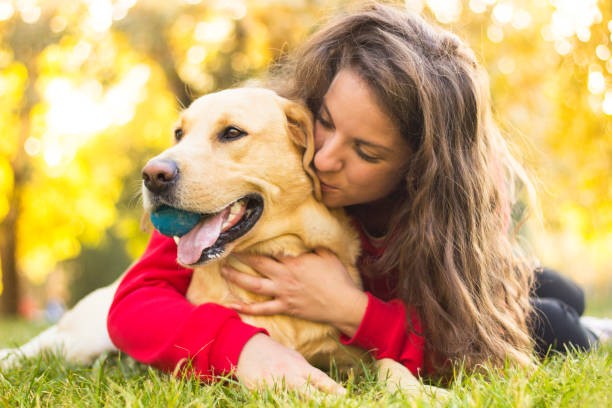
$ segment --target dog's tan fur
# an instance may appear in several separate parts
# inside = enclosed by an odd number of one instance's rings
[[[173,204],[187,210],[202,213],[216,213],[234,201],[250,193],[259,193],[265,199],[262,217],[247,234],[228,244],[220,259],[195,267],[192,281],[187,294],[188,300],[196,304],[212,302],[227,306],[235,301],[254,302],[263,299],[228,283],[220,274],[221,266],[227,264],[241,271],[252,274],[256,273],[231,254],[240,252],[267,255],[298,255],[320,247],[328,248],[338,256],[356,283],[360,284],[359,274],[355,267],[360,245],[357,235],[342,210],[328,210],[316,197],[320,195],[317,180],[310,168],[314,150],[311,115],[303,106],[280,97],[267,89],[243,88],[223,91],[201,97],[182,113],[178,124],[184,135],[181,141],[159,155],[155,159],[171,159],[179,166],[180,177],[173,191]],[[27,356],[32,356],[46,348],[62,348],[68,360],[88,362],[104,351],[99,348],[88,350],[90,342],[78,327],[78,321],[88,321],[100,327],[88,333],[100,337],[108,350],[114,349],[106,331],[106,315],[116,283],[93,293],[77,305],[58,325],[29,342],[19,350]],[[341,368],[356,363],[356,356],[363,356],[365,351],[340,346],[338,331],[329,325],[311,322],[288,316],[261,316],[241,315],[243,320],[256,326],[266,328],[273,338],[299,352],[313,364],[326,366],[332,356]],[[414,392],[432,389],[421,384],[404,366],[390,359],[377,361],[380,377],[389,379],[388,386]],[[219,132],[228,125],[239,127],[249,134],[237,140],[223,142],[218,139]],[[4,351],[6,367],[15,363],[14,350]],[[145,210],[152,210],[149,192],[144,188]]]
[[[155,158],[174,161],[178,165],[180,177],[175,188],[173,205],[200,213],[213,213],[247,194],[258,193],[264,197],[264,210],[260,219],[249,233],[230,244],[225,253],[232,251],[269,255],[298,255],[322,246],[332,250],[346,266],[355,282],[361,284],[355,264],[359,251],[359,240],[343,211],[331,212],[313,196],[313,179],[304,172],[303,160],[309,162],[313,153],[312,117],[304,107],[280,97],[268,90],[252,88],[226,90],[200,98],[184,111],[177,126],[181,128],[184,136],[180,142]],[[241,315],[244,321],[253,325],[266,328],[271,336],[283,344],[298,351],[311,362],[329,362],[330,354],[347,361],[351,356],[342,352],[338,341],[339,333],[331,326],[287,316],[263,316]],[[264,299],[229,283],[220,275],[220,268],[226,264],[247,273],[256,274],[253,270],[239,261],[235,256],[230,255],[222,260],[195,267],[192,281],[187,293],[187,299],[196,304],[207,302],[228,305],[237,301],[254,302]],[[232,125],[244,130],[248,135],[234,141],[220,142],[217,135],[226,127]],[[149,193],[145,188],[145,199]]]

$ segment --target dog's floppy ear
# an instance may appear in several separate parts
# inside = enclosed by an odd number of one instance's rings
[[[303,148],[303,168],[312,180],[314,193],[317,200],[321,200],[321,196],[320,183],[313,169],[313,161],[315,152],[313,126],[313,119],[312,114],[306,106],[300,103],[289,100],[285,98],[279,97],[284,111],[287,118],[288,130],[289,136],[296,145]]]

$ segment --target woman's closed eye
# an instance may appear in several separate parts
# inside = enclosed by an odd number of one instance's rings
[[[360,158],[371,163],[377,163],[381,161],[381,158],[378,157],[365,152],[358,143],[354,149]]]
[[[315,121],[318,121],[324,128],[329,129],[333,129],[334,127],[333,122],[332,124],[330,120],[324,119],[321,112],[320,112],[315,115]]]

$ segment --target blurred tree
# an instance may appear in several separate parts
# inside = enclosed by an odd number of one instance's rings
[[[297,27],[284,21],[269,29],[265,23],[270,19],[269,4],[254,4],[249,11],[242,1],[212,1],[202,5],[153,1],[81,2],[59,1],[54,3],[14,2],[9,14],[0,7],[0,32],[4,61],[0,60],[0,68],[7,70],[3,81],[12,85],[13,99],[1,109],[6,116],[14,111],[21,120],[21,134],[10,135],[2,152],[2,196],[5,214],[0,214],[4,233],[0,244],[3,282],[2,309],[9,314],[16,313],[18,300],[18,268],[33,282],[41,282],[58,262],[78,256],[82,244],[96,245],[109,227],[125,242],[131,256],[138,256],[147,238],[138,229],[138,210],[131,204],[138,187],[139,171],[145,160],[170,142],[170,126],[176,115],[175,100],[181,106],[187,106],[195,95],[232,85],[265,68],[291,39],[301,38],[313,23],[318,12],[311,4],[289,5],[278,2],[275,12],[277,18],[293,16],[293,22],[300,22]],[[10,76],[11,63],[20,68],[21,82]],[[121,196],[123,201],[121,215],[114,206]],[[110,259],[107,267],[115,270]]]
[[[2,131],[5,136],[1,151],[4,162],[9,164],[9,169],[5,168],[3,176],[5,188],[4,207],[0,214],[3,218],[0,228],[0,259],[2,263],[2,289],[6,289],[3,294],[0,309],[10,314],[15,314],[18,306],[18,283],[16,261],[16,239],[17,223],[21,213],[22,186],[30,169],[27,164],[24,151],[21,147],[30,134],[30,118],[33,108],[38,101],[38,97],[34,80],[37,70],[35,63],[37,55],[53,40],[42,25],[30,25],[16,21],[3,36],[8,44],[3,44],[6,63],[3,72],[4,82],[11,85],[13,92],[7,93],[7,103],[4,109],[7,121],[2,121],[3,126],[11,127]]]
[[[3,141],[2,161],[10,163],[1,174],[5,188],[0,247],[3,281],[2,310],[8,314],[16,314],[18,303],[18,267],[33,281],[41,282],[59,261],[78,255],[81,243],[95,244],[118,219],[114,206],[125,187],[132,195],[139,190],[137,182],[126,183],[146,158],[168,145],[170,138],[165,136],[175,116],[175,98],[167,89],[164,72],[147,56],[132,50],[122,34],[106,30],[95,31],[95,24],[87,19],[88,8],[67,1],[52,8],[40,10],[36,21],[27,20],[29,13],[22,11],[22,18],[12,18],[0,26],[5,60],[2,65],[3,83],[11,83],[12,97],[2,108],[2,114],[13,115],[13,125],[3,121],[4,125],[19,129],[6,132],[9,137]],[[119,232],[134,237],[133,223],[123,221]]]
[[[612,186],[610,179],[612,172],[612,89],[612,61],[610,54],[612,39],[612,2],[591,0],[577,1],[540,1],[536,0],[484,1],[462,1],[462,12],[450,26],[468,39],[489,72],[496,116],[520,158],[526,163],[536,177],[545,224],[531,222],[528,229],[529,247],[543,262],[571,274],[580,281],[610,291],[612,264]],[[436,10],[429,7],[431,14],[437,17]]]
[[[73,263],[107,260],[95,273],[116,276],[127,261],[120,256],[110,257],[101,240],[105,233],[122,241],[130,257],[139,256],[148,237],[139,231],[138,189],[141,168],[145,161],[170,143],[170,127],[180,106],[186,106],[197,95],[233,85],[265,70],[277,57],[303,41],[325,17],[362,2],[347,0],[323,1],[309,0],[183,0],[176,2],[157,0],[90,0],[74,1],[0,0],[0,184],[0,252],[2,280],[2,311],[14,314],[18,301],[18,269],[33,282],[41,282],[58,263],[70,259],[69,270],[83,269]],[[511,139],[553,196],[543,200],[545,217],[553,231],[568,231],[593,248],[612,241],[612,190],[609,179],[612,162],[610,56],[612,5],[609,1],[511,0],[406,0],[399,3],[445,25],[467,39],[490,74],[496,114]],[[535,227],[532,240],[542,239]],[[602,257],[612,267],[612,255]],[[78,259],[83,244],[88,248]]]

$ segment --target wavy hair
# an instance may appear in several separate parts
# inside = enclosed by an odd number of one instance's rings
[[[412,150],[399,193],[401,202],[389,225],[397,226],[386,235],[391,236],[384,254],[374,267],[378,271],[399,271],[398,292],[404,302],[419,309],[423,320],[429,349],[446,361],[464,364],[469,371],[485,363],[501,368],[507,359],[521,365],[532,363],[532,341],[528,333],[529,301],[531,266],[515,248],[513,235],[507,231],[514,180],[522,180],[526,186],[531,186],[524,172],[511,155],[492,117],[487,73],[478,65],[472,50],[452,33],[435,27],[412,13],[389,6],[375,3],[334,19],[316,32],[297,52],[289,55],[273,70],[272,81],[276,90],[284,96],[303,101],[313,113],[318,112],[324,96],[337,72],[344,68],[352,69],[368,83],[380,105],[397,124]],[[437,363],[437,373],[448,373],[452,366]]]

